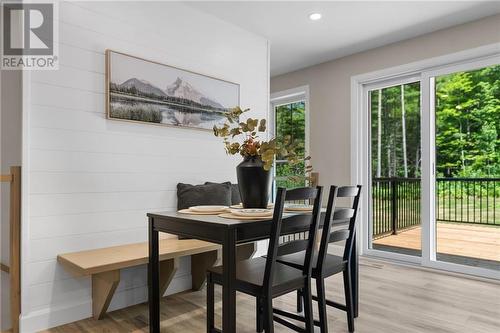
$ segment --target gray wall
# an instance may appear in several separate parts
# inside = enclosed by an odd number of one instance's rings
[[[310,114],[311,123],[310,130],[312,162],[316,171],[320,172],[320,184],[346,184],[350,182],[350,112],[351,108],[350,97],[350,80],[352,76],[377,70],[392,67],[485,45],[500,42],[500,15],[495,15],[484,19],[442,30],[415,38],[374,49],[275,77],[271,78],[271,93],[309,84],[310,89]]]

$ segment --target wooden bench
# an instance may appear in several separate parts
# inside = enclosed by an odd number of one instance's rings
[[[91,250],[58,255],[58,262],[75,276],[91,276],[92,282],[92,310],[94,319],[101,319],[105,314],[120,280],[120,269],[147,264],[149,259],[148,248],[148,243],[144,242]],[[214,266],[220,259],[220,245],[203,241],[191,239],[180,240],[176,239],[165,239],[160,241],[160,292],[163,296],[178,267],[179,258],[185,256],[191,256],[192,290],[199,290],[204,286],[207,268]],[[253,243],[241,245],[238,249],[238,259],[246,259],[253,255],[255,248]]]

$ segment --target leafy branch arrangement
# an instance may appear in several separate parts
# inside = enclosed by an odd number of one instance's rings
[[[271,169],[274,161],[275,156],[279,156],[279,158],[288,160],[292,165],[298,163],[303,160],[308,162],[311,157],[299,158],[296,151],[301,147],[298,143],[293,143],[291,136],[286,136],[279,142],[274,138],[267,141],[260,139],[259,134],[266,131],[266,119],[255,119],[249,118],[244,122],[240,122],[240,116],[244,113],[249,111],[249,109],[242,110],[240,107],[235,107],[229,111],[226,115],[227,120],[222,127],[214,126],[213,130],[215,136],[223,138],[226,152],[230,155],[240,154],[243,158],[256,157],[261,157],[263,164],[263,168],[267,171]],[[312,172],[312,165],[306,165],[306,173]],[[239,141],[234,138],[240,138],[243,137],[243,142]]]

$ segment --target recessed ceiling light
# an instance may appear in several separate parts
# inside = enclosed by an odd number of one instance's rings
[[[321,19],[322,17],[323,16],[319,13],[313,13],[309,15],[310,20],[316,21]]]

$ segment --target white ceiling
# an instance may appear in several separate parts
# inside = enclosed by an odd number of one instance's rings
[[[500,13],[500,2],[492,1],[427,1],[423,2],[395,1],[386,2],[372,1],[331,1],[325,2],[303,1],[299,2],[285,1],[266,2],[258,1],[204,1],[202,2],[188,2],[189,5],[265,37],[271,41],[271,75],[274,76],[377,47],[385,45],[488,16]],[[308,14],[319,11],[324,17],[318,21],[309,21]]]

